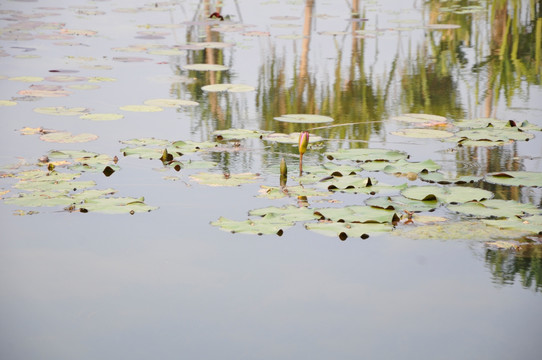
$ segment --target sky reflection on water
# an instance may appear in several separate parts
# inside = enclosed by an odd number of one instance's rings
[[[86,174],[100,186],[117,188],[122,196],[141,196],[160,210],[132,216],[70,213],[44,208],[34,216],[12,216],[18,207],[0,204],[0,217],[3,229],[0,244],[0,358],[5,359],[149,359],[300,359],[360,358],[383,359],[535,359],[539,358],[541,258],[527,260],[488,249],[479,241],[414,240],[388,235],[371,236],[368,240],[349,239],[344,242],[307,231],[299,224],[280,237],[229,234],[208,224],[221,216],[244,220],[248,210],[271,205],[268,200],[255,197],[259,184],[230,189],[206,187],[191,182],[182,171],[179,181],[164,181],[160,163],[121,157],[121,170],[109,178]],[[325,150],[353,147],[383,147],[407,151],[415,162],[435,157],[450,174],[481,174],[508,169],[541,171],[541,137],[497,148],[450,151],[451,145],[431,140],[421,143],[389,134],[401,126],[387,119],[406,112],[423,112],[446,116],[454,120],[487,116],[525,120],[541,125],[540,52],[535,67],[521,67],[537,58],[535,50],[527,46],[534,36],[522,34],[509,48],[517,56],[489,57],[499,35],[490,26],[503,10],[498,1],[479,4],[486,10],[465,15],[442,13],[440,2],[396,1],[359,2],[359,10],[368,22],[350,22],[350,2],[295,1],[267,2],[225,1],[221,12],[255,25],[247,30],[270,32],[270,38],[208,31],[207,26],[176,25],[193,20],[199,2],[146,3],[129,1],[71,2],[4,2],[0,10],[17,10],[25,14],[54,12],[38,21],[65,22],[67,29],[97,29],[99,36],[75,36],[66,47],[39,38],[15,41],[2,32],[1,99],[18,98],[17,92],[29,86],[6,78],[25,75],[48,76],[51,69],[78,69],[81,76],[108,76],[117,79],[94,90],[77,91],[65,98],[20,99],[18,106],[2,107],[1,165],[12,164],[20,157],[33,161],[53,148],[51,144],[14,132],[25,125],[99,134],[99,140],[83,144],[53,144],[56,149],[79,149],[119,155],[120,140],[144,137],[208,141],[214,130],[235,127],[290,132],[303,130],[303,125],[276,122],[273,118],[288,112],[320,113],[335,117],[334,125],[364,123],[313,130],[328,139]],[[259,141],[247,141],[248,150],[209,154],[223,172],[262,172],[266,184],[279,179],[272,170],[283,155],[294,170],[297,162],[295,149],[287,146],[270,147]],[[98,112],[119,112],[119,106],[142,103],[150,98],[177,98],[201,102],[199,108],[169,109],[156,114],[126,113],[122,121],[98,122],[36,114],[32,109],[43,106],[89,107]],[[178,56],[122,53],[111,49],[139,44],[173,45],[202,40],[235,42],[235,46],[220,50],[190,51]],[[541,205],[540,189],[487,185],[497,196]],[[256,87],[256,92],[235,94],[202,93],[201,86],[215,82],[245,83]],[[189,72],[181,69],[186,63],[210,61],[232,66],[228,72]],[[461,24],[459,30],[428,31],[417,26],[438,21]],[[520,0],[520,26],[528,34],[529,2]],[[323,149],[307,152],[307,166],[323,162]],[[25,21],[6,11],[0,21],[2,27]],[[385,31],[358,39],[356,30],[377,28]],[[276,37],[305,31],[310,38],[291,40]],[[150,58],[144,62],[120,62],[113,58],[127,56]],[[137,38],[151,32],[162,33],[157,40]],[[88,69],[87,65],[108,65],[112,70]],[[358,202],[357,197],[338,195],[344,202]],[[499,83],[502,89],[498,98],[491,85]],[[95,61],[75,60],[74,56],[95,57]],[[286,13],[299,19],[275,20]],[[26,54],[40,55],[38,59],[15,57]],[[30,34],[55,32],[44,28]],[[105,11],[100,15],[88,15],[93,10]],[[325,31],[345,31],[333,36]]]

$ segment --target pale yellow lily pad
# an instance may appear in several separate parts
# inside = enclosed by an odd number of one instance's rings
[[[13,106],[17,105],[17,102],[8,100],[0,100],[0,107],[3,106]]]
[[[127,105],[120,107],[121,110],[133,112],[159,112],[164,110],[160,107],[156,106],[144,105]]]
[[[30,83],[39,82],[43,81],[44,79],[43,77],[35,76],[20,76],[16,77],[12,77],[7,80],[15,81],[26,82]]]
[[[40,136],[40,139],[47,142],[64,143],[79,143],[93,141],[99,138],[98,136],[89,133],[85,133],[74,135],[69,132],[53,132]]]
[[[81,116],[80,115],[80,119],[96,121],[109,121],[118,120],[124,118],[124,115],[120,114],[112,113],[91,113],[93,114],[88,113],[90,114],[85,114]]]
[[[35,108],[34,111],[38,113],[46,114],[51,115],[70,116],[79,115],[83,114],[88,113],[89,109],[87,108],[81,107],[67,108],[63,106],[59,106],[61,107],[45,107]]]
[[[182,106],[195,106],[199,105],[199,103],[194,101],[178,99],[149,99],[144,102],[144,104],[150,106],[165,107],[169,107],[174,108]]]

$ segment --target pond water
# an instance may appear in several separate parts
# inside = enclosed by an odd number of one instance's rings
[[[391,359],[540,359],[537,341],[542,330],[542,263],[540,233],[542,152],[541,3],[529,1],[221,1],[37,1],[5,1],[0,4],[1,44],[0,216],[2,227],[0,243],[0,358],[5,359],[300,359]],[[368,206],[373,198],[395,197],[428,186],[438,199],[391,211]],[[328,209],[346,210],[384,224],[356,230],[357,222],[337,230],[324,227],[346,225]],[[464,189],[480,189],[494,199],[510,201],[475,216],[463,205],[490,206]],[[378,162],[354,157],[350,149],[386,149],[403,158]],[[297,135],[289,142],[275,137],[309,130],[311,143],[303,158],[304,176],[300,177]],[[332,117],[333,122],[290,122],[275,119],[288,114],[314,114]],[[453,180],[477,177],[465,185],[423,182],[423,168]],[[270,212],[295,207],[297,216],[321,212],[327,220],[285,217]],[[243,84],[239,91],[212,92],[201,88],[216,84]],[[502,220],[502,211],[519,208],[511,226],[484,220]],[[289,170],[286,187],[280,187],[279,165],[283,157]],[[268,209],[271,225],[262,226],[252,210]],[[228,68],[218,71],[189,69],[191,64],[222,65]],[[530,175],[517,183],[492,174]],[[388,211],[402,219],[378,220],[376,213]],[[437,191],[454,188],[458,191],[453,201]],[[233,234],[221,219],[233,220],[239,231]],[[240,174],[249,178],[237,186],[227,186]],[[229,139],[231,129],[255,130],[248,135],[239,131]],[[208,18],[215,10],[225,17],[224,21]],[[263,235],[241,233],[254,228]],[[477,127],[465,120],[482,119]],[[427,119],[403,114],[427,114]],[[367,176],[375,184],[368,190]],[[103,176],[106,166],[114,173]]]

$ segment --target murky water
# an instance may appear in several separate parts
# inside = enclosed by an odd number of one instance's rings
[[[148,3],[141,1],[6,1],[1,4],[1,100],[17,101],[15,106],[1,106],[0,161],[4,174],[10,174],[9,166],[25,159],[28,169],[51,150],[83,150],[119,157],[119,170],[109,177],[86,171],[81,179],[95,181],[98,189],[115,188],[119,197],[145,197],[145,203],[160,209],[131,216],[63,211],[63,207],[27,207],[0,203],[1,234],[0,247],[0,358],[5,359],[179,359],[331,359],[425,359],[539,359],[538,340],[540,334],[542,274],[539,250],[504,251],[485,246],[486,239],[413,239],[388,233],[343,241],[306,230],[301,222],[283,232],[283,236],[231,234],[209,224],[222,216],[244,221],[249,210],[297,203],[295,199],[271,199],[258,197],[261,186],[279,186],[278,163],[284,156],[292,175],[298,166],[297,147],[250,139],[222,144],[223,150],[192,157],[219,163],[213,169],[165,169],[160,161],[121,156],[122,141],[143,138],[202,141],[214,140],[214,130],[240,128],[289,133],[305,130],[328,140],[305,153],[304,166],[322,164],[326,152],[349,148],[384,148],[408,152],[411,161],[435,160],[446,174],[482,176],[489,172],[520,170],[542,172],[540,131],[534,131],[535,138],[494,147],[458,147],[451,142],[397,136],[392,133],[408,126],[390,118],[407,113],[443,115],[451,121],[481,117],[525,121],[541,126],[540,50],[535,50],[541,4],[528,2],[439,2],[253,1],[225,1],[220,11],[232,19],[210,25],[201,20],[220,5],[194,1]],[[259,181],[237,187],[208,187],[189,178],[200,171],[262,174]],[[98,135],[97,141],[67,144],[42,141],[38,135],[20,135],[24,126]],[[541,206],[540,188],[482,184],[497,197]],[[91,113],[122,113],[123,119],[101,122],[35,112],[36,107],[88,108]],[[158,98],[190,100],[200,104],[149,113],[126,111],[120,108]],[[300,124],[275,121],[274,117],[290,113],[315,113],[334,117],[333,124]],[[256,90],[242,93],[212,93],[201,91],[202,86],[223,83],[247,84]],[[225,49],[189,50],[183,45],[202,41],[234,43]],[[231,68],[226,71],[186,71],[183,66],[194,63],[223,64]],[[60,86],[69,96],[34,96],[35,85]],[[338,193],[332,197],[341,204],[361,204],[369,195]],[[379,173],[370,174],[388,183],[418,185],[423,182]],[[0,184],[4,198],[16,193],[15,180],[6,176]],[[517,29],[503,45],[500,25],[513,21]],[[212,26],[234,22],[252,26],[214,31]],[[326,197],[308,200],[311,207],[329,206]],[[460,24],[458,28],[428,29],[427,24]],[[80,76],[83,80],[60,81],[55,75]],[[38,211],[35,215],[13,216],[19,212]],[[97,88],[72,87],[83,83]],[[496,48],[508,54],[499,58]],[[352,22],[352,10],[360,13]]]

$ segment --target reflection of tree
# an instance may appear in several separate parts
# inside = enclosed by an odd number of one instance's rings
[[[372,131],[380,129],[380,122],[385,112],[385,97],[381,88],[372,82],[372,74],[368,74],[364,66],[364,39],[353,36],[350,57],[350,65],[344,77],[342,66],[343,50],[335,39],[337,57],[334,78],[329,84],[318,83],[314,74],[309,72],[310,46],[314,0],[306,0],[302,45],[299,66],[294,68],[293,79],[289,80],[287,74],[287,65],[285,59],[277,55],[275,47],[270,50],[270,55],[260,69],[260,75],[258,83],[257,105],[264,118],[265,124],[264,128],[287,132],[299,131],[304,127],[298,124],[278,123],[272,118],[289,113],[312,113],[328,115],[334,118],[334,125],[359,123],[352,126],[337,126],[321,130],[323,137],[351,140],[368,140]],[[360,21],[351,21],[353,35],[359,28]],[[353,0],[353,8],[356,13],[359,8],[359,0]]]
[[[522,247],[515,252],[487,249],[485,256],[485,261],[493,276],[494,282],[504,285],[509,285],[513,284],[515,280],[520,280],[522,285],[527,288],[532,288],[536,291],[542,291],[542,248],[539,244],[538,246],[528,246]]]

